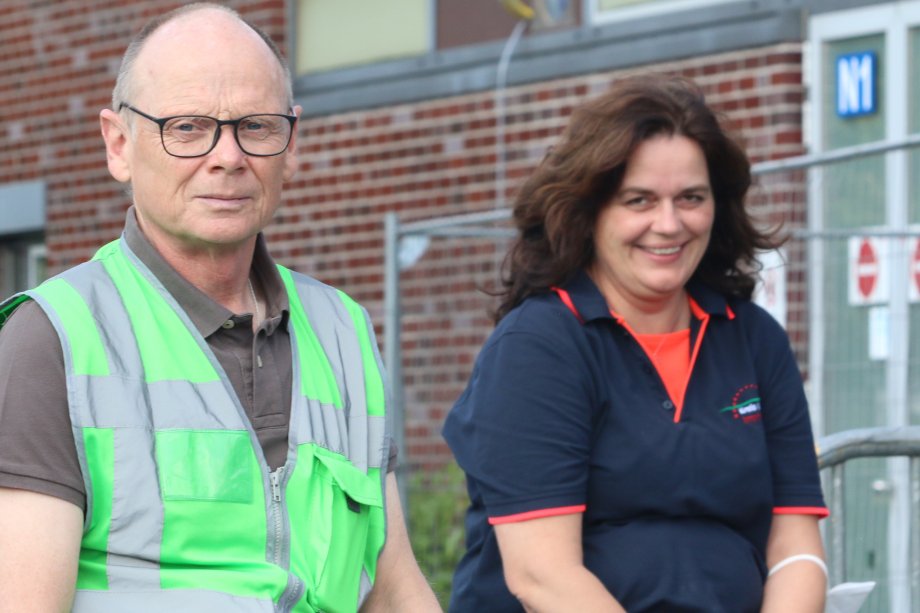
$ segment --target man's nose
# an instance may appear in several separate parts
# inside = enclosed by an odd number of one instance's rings
[[[235,127],[232,125],[223,125],[218,128],[217,142],[211,152],[222,164],[230,163],[234,164],[238,164],[246,155],[239,145],[235,135]]]

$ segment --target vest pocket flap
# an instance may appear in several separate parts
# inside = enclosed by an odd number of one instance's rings
[[[341,488],[348,498],[361,504],[378,507],[382,506],[381,483],[379,476],[366,474],[355,467],[343,457],[321,448],[316,448],[315,458],[324,465],[331,475],[337,485]]]
[[[188,500],[245,503],[251,502],[253,496],[252,459],[252,448],[248,431],[237,431],[164,430],[156,432],[156,451],[160,485],[164,500]]]

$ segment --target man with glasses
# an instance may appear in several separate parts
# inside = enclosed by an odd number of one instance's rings
[[[226,7],[197,3],[167,14],[146,25],[126,51],[113,95],[113,108],[100,113],[108,167],[115,179],[128,185],[133,200],[121,238],[101,248],[93,259],[0,304],[0,611],[110,612],[428,611],[440,610],[411,553],[396,490],[380,360],[367,313],[343,293],[273,263],[261,232],[280,206],[282,183],[295,173],[299,107],[293,104],[287,67],[272,41]]]

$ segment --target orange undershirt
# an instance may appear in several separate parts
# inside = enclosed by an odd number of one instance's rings
[[[663,382],[670,397],[679,412],[682,408],[688,380],[691,363],[690,340],[690,328],[674,332],[661,334],[635,334],[636,338],[651,360]]]

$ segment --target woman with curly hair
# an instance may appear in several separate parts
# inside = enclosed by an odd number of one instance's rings
[[[802,382],[785,331],[750,299],[755,284],[756,252],[777,246],[772,236],[757,229],[744,206],[751,179],[750,162],[693,84],[679,78],[650,76],[619,79],[608,93],[576,109],[561,139],[520,190],[513,212],[519,235],[510,252],[496,329],[482,349],[468,386],[448,416],[443,434],[466,474],[471,503],[466,520],[468,550],[456,572],[450,611],[507,611],[818,612],[823,610],[826,576],[817,519],[826,515]]]

